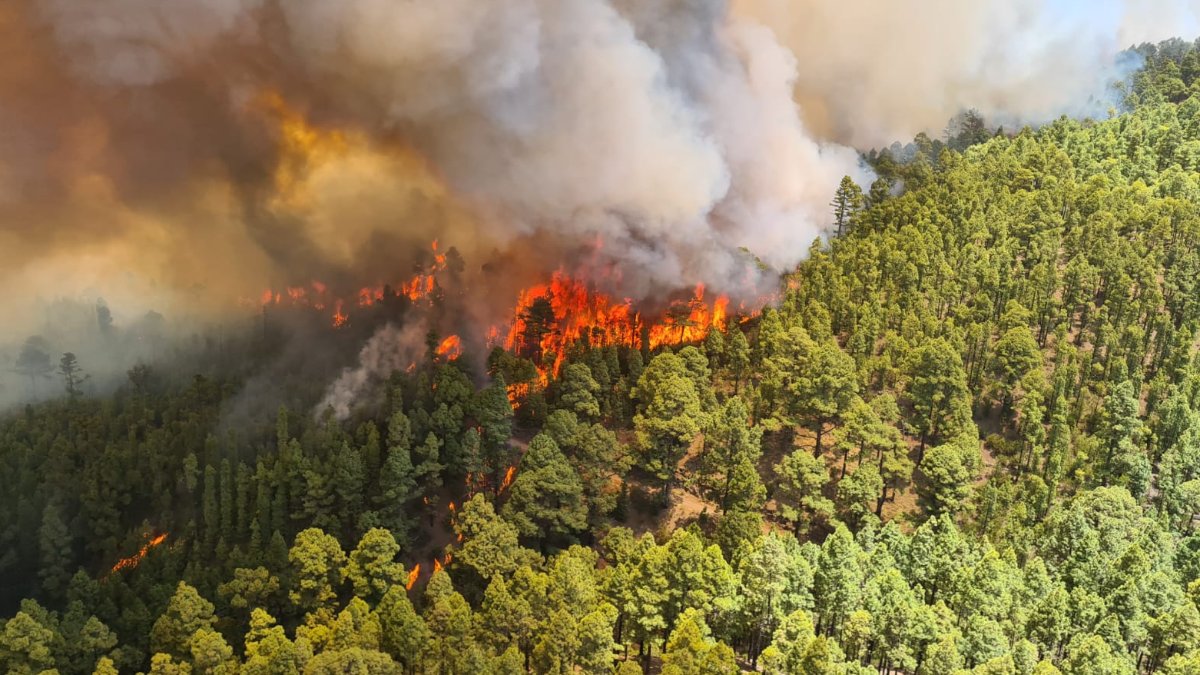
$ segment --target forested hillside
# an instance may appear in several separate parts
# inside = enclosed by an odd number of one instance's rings
[[[775,304],[695,343],[652,350],[573,344],[557,376],[542,388],[537,373],[556,357],[532,350],[473,355],[489,374],[481,379],[469,360],[429,359],[391,378],[382,408],[344,423],[297,408],[241,426],[228,424],[230,406],[269,348],[255,341],[201,345],[196,367],[181,377],[165,363],[136,368],[114,396],[82,397],[71,380],[63,397],[3,414],[0,426],[0,666],[12,673],[711,673],[1119,674],[1200,671],[1200,49],[1177,41],[1138,49],[1147,61],[1127,92],[1126,111],[1100,122],[1062,119],[1038,129],[992,131],[968,116],[936,142],[927,137],[866,155],[880,179],[862,187],[847,179],[832,200],[833,235],[783,280]],[[530,319],[526,331],[553,330]]]

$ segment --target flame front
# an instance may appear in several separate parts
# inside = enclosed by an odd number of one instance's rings
[[[658,322],[646,322],[628,298],[618,301],[559,270],[553,275],[550,283],[532,287],[520,293],[504,345],[506,349],[532,359],[539,365],[541,385],[547,384],[550,378],[559,374],[569,346],[582,339],[594,347],[618,345],[640,349],[644,342],[650,348],[700,341],[713,329],[725,330],[729,299],[722,295],[708,301],[703,283],[697,285],[689,302],[672,304]],[[510,400],[515,400],[527,392],[510,390]],[[490,334],[498,333],[494,327]]]
[[[438,251],[438,244],[436,240],[431,243],[433,263],[412,276],[393,284],[382,284],[360,288],[357,292],[347,298],[333,296],[325,283],[315,280],[307,286],[287,286],[283,290],[265,289],[259,299],[264,307],[271,306],[311,307],[317,311],[333,305],[334,310],[330,320],[332,327],[339,328],[346,325],[350,318],[348,308],[352,306],[360,308],[370,307],[388,297],[404,297],[413,303],[430,302],[439,289],[437,275],[447,268],[447,255]],[[448,350],[459,344],[457,336],[453,336],[441,345]],[[458,359],[457,352],[446,360]]]
[[[441,341],[436,350],[436,355],[448,361],[452,361],[458,359],[462,353],[462,347],[460,338],[456,335],[452,335]]]
[[[421,565],[417,562],[408,574],[406,582],[406,590],[411,590],[420,576]]]
[[[705,288],[703,284],[697,284],[692,299],[685,305],[674,305],[661,322],[649,327],[649,345],[651,349],[666,345],[675,345],[703,340],[711,329],[725,330],[727,310],[729,301],[726,296],[719,296],[710,305],[705,300]],[[686,309],[686,315],[681,311]]]
[[[725,330],[728,322],[729,298],[723,295],[710,297],[703,284],[698,284],[688,299],[674,302],[654,321],[635,309],[631,298],[617,299],[560,270],[552,274],[549,282],[520,291],[506,332],[493,324],[484,335],[487,347],[499,346],[533,361],[539,370],[538,386],[544,387],[559,374],[570,346],[581,340],[593,347],[618,346],[652,349],[702,341],[712,329]],[[314,280],[307,286],[289,286],[280,291],[267,289],[261,295],[261,304],[312,307],[319,310],[332,305],[331,325],[337,329],[350,322],[349,307],[367,308],[390,297],[402,297],[413,303],[432,302],[440,292],[438,277],[447,267],[447,258],[435,240],[431,243],[432,261],[411,277],[393,285],[378,285],[360,288],[349,300],[332,295],[324,283]],[[451,362],[462,355],[462,342],[458,335],[452,335],[439,342],[435,355]],[[510,383],[508,395],[515,407],[529,392],[529,383]]]
[[[110,574],[120,571],[137,567],[150,551],[164,542],[168,538],[168,533],[162,533],[150,539],[141,547],[137,553],[132,556],[120,560],[110,569]]]

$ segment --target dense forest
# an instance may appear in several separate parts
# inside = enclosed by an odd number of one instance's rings
[[[939,140],[927,136],[866,155],[879,180],[862,187],[847,178],[831,201],[832,235],[782,280],[776,303],[699,341],[650,350],[576,342],[548,384],[537,379],[553,356],[533,348],[474,355],[488,376],[459,360],[429,359],[390,378],[378,410],[356,412],[347,423],[296,405],[244,424],[230,424],[230,408],[270,347],[271,334],[195,342],[185,370],[168,360],[134,368],[115,394],[89,397],[79,386],[89,364],[69,355],[57,358],[63,395],[2,414],[0,429],[0,666],[11,673],[739,673],[1200,674],[1200,45],[1177,41],[1137,48],[1146,64],[1123,89],[1123,110],[1102,121],[1059,120],[1037,129],[994,130],[973,114],[962,115]],[[526,331],[554,330],[530,315]]]

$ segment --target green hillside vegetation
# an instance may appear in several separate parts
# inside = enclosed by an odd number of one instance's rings
[[[1174,41],[1138,49],[1147,60],[1127,91],[1128,111],[1101,122],[1056,121],[1039,129],[996,134],[963,117],[942,142],[920,135],[911,145],[868,154],[880,180],[869,186],[844,181],[830,208],[840,236],[814,244],[806,262],[785,277],[777,306],[699,344],[652,352],[576,344],[557,380],[512,410],[505,385],[530,380],[536,365],[500,350],[488,356],[490,380],[477,387],[465,364],[429,362],[392,378],[382,410],[346,424],[281,409],[272,435],[221,423],[253,367],[219,368],[180,382],[142,366],[110,397],[77,396],[73,370],[66,395],[4,415],[0,427],[0,668],[12,673],[621,673],[845,673],[1103,675],[1200,671],[1200,49]]]

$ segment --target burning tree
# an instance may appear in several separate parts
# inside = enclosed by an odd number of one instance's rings
[[[516,353],[520,356],[532,359],[535,363],[542,364],[546,355],[543,351],[543,345],[546,338],[554,330],[555,318],[555,312],[549,296],[542,296],[534,299],[519,315],[523,329],[520,335],[520,342],[516,346]]]
[[[718,296],[709,301],[703,284],[696,285],[691,298],[670,304],[660,321],[647,321],[634,307],[631,298],[618,300],[561,271],[555,273],[548,284],[531,287],[520,294],[504,346],[511,352],[534,361],[538,368],[542,385],[547,384],[550,378],[558,375],[566,359],[568,348],[581,341],[593,347],[614,346],[657,348],[663,346],[702,341],[712,328],[724,330],[729,298]]]

